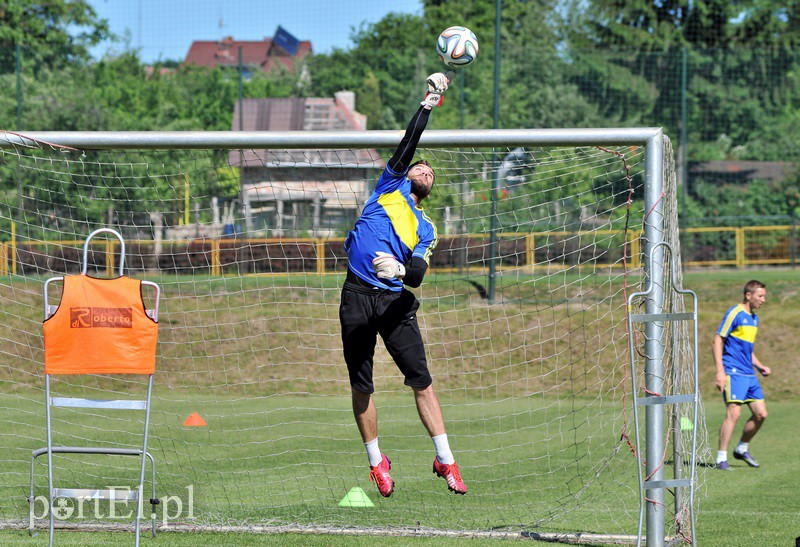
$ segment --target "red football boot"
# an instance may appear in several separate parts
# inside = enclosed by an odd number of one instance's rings
[[[379,493],[384,497],[388,497],[393,493],[395,484],[389,473],[391,469],[391,463],[385,454],[381,453],[382,461],[376,466],[370,466],[370,481],[374,481],[376,483]]]
[[[455,462],[449,465],[439,463],[438,458],[434,460],[433,467],[433,473],[445,479],[448,485],[448,489],[458,494],[466,494],[467,488],[465,484],[461,478],[458,466]]]

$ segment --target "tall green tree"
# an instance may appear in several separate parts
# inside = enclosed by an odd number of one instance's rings
[[[398,121],[406,118],[419,102],[424,85],[417,75],[432,69],[434,59],[426,59],[424,52],[425,48],[434,56],[433,43],[428,44],[431,31],[424,19],[416,15],[390,13],[377,23],[363,25],[350,35],[354,45],[349,51],[336,49],[330,54],[315,55],[310,61],[313,94],[330,97],[336,92],[344,89],[355,91],[359,108],[366,108],[368,88],[374,90],[375,82],[370,80],[370,73],[376,79],[381,103],[380,120],[370,121],[371,127],[390,129],[398,128]]]
[[[800,1],[794,0],[572,0],[571,8],[565,11],[570,25],[566,26],[572,47],[583,49],[591,47],[647,51],[662,51],[678,46],[688,45],[697,48],[717,49],[742,45],[751,47],[785,45],[796,45],[800,36]]]
[[[417,106],[424,90],[423,80],[430,72],[447,70],[435,54],[435,44],[439,33],[450,25],[465,25],[475,32],[481,45],[477,61],[457,72],[450,92],[446,95],[447,107],[438,111],[430,126],[436,128],[473,127],[491,127],[493,122],[495,10],[497,3],[484,0],[426,0],[423,4],[424,16],[391,14],[377,23],[363,26],[352,34],[353,48],[315,56],[311,63],[314,92],[328,96],[341,89],[355,89],[360,108],[367,108],[366,83],[370,72],[378,81],[382,111],[378,125],[373,125],[374,115],[370,117],[370,128],[400,128]],[[545,0],[540,2],[508,1],[503,4],[501,23],[501,39],[502,71],[500,84],[501,106],[501,127],[524,127],[594,125],[599,119],[596,108],[581,97],[576,86],[562,77],[564,60],[558,52],[562,39],[562,18],[556,0]]]
[[[382,118],[383,107],[380,89],[380,82],[373,72],[369,71],[365,76],[361,88],[361,93],[357,95],[356,109],[367,117],[367,129],[379,129]]]
[[[569,24],[566,29],[572,48],[581,48],[634,50],[643,52],[661,51],[691,43],[699,46],[716,47],[726,44],[732,32],[730,22],[740,9],[740,2],[728,0],[575,0],[567,13]]]
[[[26,60],[33,66],[55,68],[63,67],[69,64],[86,62],[89,58],[88,50],[91,46],[111,37],[107,21],[98,17],[91,5],[85,0],[11,0],[0,3],[0,74],[14,71],[16,66],[15,49],[17,45],[24,47]]]
[[[798,67],[796,54],[791,45],[798,43],[798,1],[794,0],[787,5],[776,0],[661,0],[585,0],[583,10],[568,10],[565,31],[572,62],[572,79],[586,96],[606,106],[604,114],[617,116],[621,122],[665,126],[669,134],[677,136],[683,113],[681,109],[681,82],[684,65],[687,71],[688,124],[689,140],[696,144],[688,151],[699,159],[719,159],[717,155],[726,153],[716,143],[732,140],[727,149],[745,160],[758,142],[753,139],[759,128],[769,127],[796,104],[796,79],[791,77]]]

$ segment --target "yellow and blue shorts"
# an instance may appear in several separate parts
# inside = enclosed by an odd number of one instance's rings
[[[722,393],[725,404],[736,403],[741,404],[764,400],[763,392],[759,382],[755,375],[744,375],[737,374],[733,375],[728,375],[726,383]]]

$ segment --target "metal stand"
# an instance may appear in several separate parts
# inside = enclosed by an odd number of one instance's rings
[[[148,375],[146,399],[142,400],[102,400],[71,397],[51,397],[51,374],[45,374],[47,446],[33,451],[31,461],[31,471],[29,505],[29,533],[33,536],[34,526],[34,481],[35,459],[44,454],[47,454],[48,474],[49,533],[49,545],[52,547],[55,527],[54,498],[64,498],[88,500],[136,501],[135,534],[135,545],[139,546],[141,529],[140,522],[142,517],[145,468],[147,459],[151,461],[152,479],[152,495],[150,499],[152,524],[152,537],[156,536],[156,506],[160,503],[156,495],[155,460],[147,450],[153,380],[153,374]],[[138,449],[72,446],[53,446],[52,437],[52,407],[92,409],[136,410],[145,412],[142,448]],[[139,456],[141,460],[138,487],[134,490],[68,488],[54,488],[53,467],[53,454],[68,454],[97,454],[131,456]],[[119,276],[123,277],[125,250],[125,244],[121,235],[113,230],[105,228],[93,231],[84,242],[82,275],[86,275],[88,267],[88,250],[90,240],[99,233],[109,233],[119,239],[121,247],[119,270]],[[64,277],[53,277],[44,282],[44,320],[48,319],[57,312],[59,306],[50,306],[48,298],[48,289],[51,282],[64,281]],[[148,317],[157,322],[160,297],[160,288],[155,283],[142,281],[142,285],[154,287],[156,291],[155,309],[145,311]]]
[[[663,493],[665,488],[689,488],[689,500],[690,526],[694,533],[694,498],[696,482],[697,427],[699,394],[697,348],[698,341],[697,322],[697,295],[692,291],[675,285],[676,275],[672,251],[669,243],[661,242],[652,247],[649,258],[650,272],[647,289],[630,295],[628,299],[628,310],[632,309],[633,302],[639,298],[652,298],[655,290],[665,291],[660,269],[657,276],[653,267],[655,254],[662,246],[669,250],[669,263],[671,274],[671,288],[676,294],[692,296],[692,311],[683,313],[661,313],[659,302],[659,313],[628,314],[629,345],[632,385],[632,391],[635,397],[634,412],[636,447],[637,458],[641,458],[639,406],[647,409],[647,441],[646,454],[647,476],[643,476],[641,462],[637,465],[639,481],[640,507],[637,545],[641,545],[646,502],[652,503],[656,500],[663,500]],[[663,348],[646,352],[647,363],[645,367],[646,393],[644,397],[638,397],[639,389],[637,383],[636,352],[634,346],[633,323],[645,323],[648,332],[646,343],[663,344],[663,323],[668,322],[680,322],[691,321],[693,325],[693,368],[694,381],[693,392],[689,394],[659,395],[664,378]],[[682,478],[682,460],[675,459],[675,479],[664,479],[662,461],[665,454],[663,444],[663,406],[667,405],[689,403],[693,405],[691,458],[691,478]],[[680,436],[679,417],[675,435]],[[696,546],[696,535],[692,532],[692,543]],[[659,359],[653,359],[653,354],[657,355]],[[660,523],[663,530],[663,516]]]

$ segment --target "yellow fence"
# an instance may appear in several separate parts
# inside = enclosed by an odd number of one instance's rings
[[[135,270],[193,271],[202,270],[212,275],[224,275],[246,263],[252,265],[252,273],[281,273],[300,272],[321,274],[344,270],[346,265],[341,238],[256,238],[250,239],[220,239],[155,242],[151,240],[128,241],[127,265]],[[724,266],[740,268],[757,265],[794,265],[797,248],[797,235],[795,226],[687,228],[680,231],[683,266]],[[553,231],[526,233],[500,233],[497,239],[499,270],[524,268],[533,273],[538,266],[554,267],[580,265],[590,265],[616,268],[622,265],[622,232],[618,230],[596,230],[592,231]],[[20,268],[58,271],[81,264],[83,241],[22,241],[12,232],[11,240],[0,244],[0,275],[17,274]],[[431,267],[435,270],[481,269],[487,266],[489,234],[442,236]],[[119,250],[116,241],[91,242],[93,270],[103,266],[109,275],[113,275]],[[635,269],[641,265],[640,234],[628,233],[628,267]],[[162,246],[161,255],[174,257],[166,265],[159,262],[155,249]]]
[[[132,240],[126,241],[126,269],[134,271],[161,271],[165,273],[207,273],[213,276],[235,273],[239,274],[332,273],[345,271],[347,262],[343,248],[344,238],[226,238],[174,241]],[[623,230],[595,230],[591,231],[551,231],[498,234],[495,249],[498,271],[523,268],[531,274],[537,267],[564,268],[579,266],[621,268],[623,264],[623,246],[627,252],[627,266],[633,268],[639,268],[639,236],[634,232],[628,232],[626,247]],[[76,240],[53,241],[13,240],[2,244],[0,252],[0,275],[55,271],[65,272],[78,270],[81,263],[83,242]],[[430,269],[441,272],[486,269],[492,253],[489,234],[461,234],[441,237]],[[88,259],[91,270],[104,269],[111,276],[118,260],[119,244],[113,240],[91,242]]]
[[[797,227],[790,225],[772,226],[689,228],[681,230],[682,260],[683,266],[733,266],[739,268],[760,265],[786,265],[796,263],[798,246]]]

